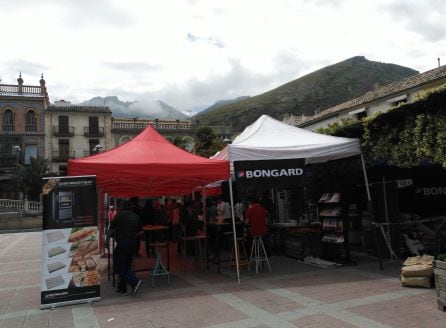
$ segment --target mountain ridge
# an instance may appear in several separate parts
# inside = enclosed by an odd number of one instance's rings
[[[149,119],[177,119],[184,120],[188,118],[188,116],[175,108],[160,100],[147,102],[147,101],[139,102],[141,101],[122,101],[116,96],[104,96],[106,97],[97,96],[81,103],[81,105],[88,106],[108,106],[112,112],[113,117],[139,117]]]
[[[332,65],[327,66],[305,75],[264,93],[233,103],[225,105],[209,110],[209,108],[193,116],[193,120],[199,120],[202,124],[213,125],[230,125],[237,131],[241,131],[248,125],[255,121],[260,115],[265,114],[281,120],[286,114],[301,115],[312,115],[317,111],[323,110],[360,96],[366,92],[380,86],[388,84],[419,73],[417,71],[400,65],[369,61],[363,56],[355,56]]]

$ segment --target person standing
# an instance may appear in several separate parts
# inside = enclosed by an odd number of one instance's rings
[[[141,209],[139,202],[139,198],[136,196],[134,196],[130,198],[130,202],[131,210],[138,215],[141,220],[142,220],[142,216]],[[135,256],[137,257],[141,257],[140,252],[140,244],[141,238],[138,238],[136,242]]]
[[[245,207],[242,201],[238,201],[234,207],[234,212],[235,220],[239,222],[244,222],[245,211]]]
[[[217,215],[217,209],[215,203],[215,201],[211,199],[206,199],[206,221],[209,222],[215,222]]]
[[[156,225],[157,221],[156,214],[153,203],[151,199],[147,199],[141,211],[141,219],[143,226],[148,225]],[[147,257],[155,257],[155,250],[150,248],[150,244],[156,242],[156,232],[144,231],[144,236],[146,252]]]
[[[109,210],[107,216],[108,222],[106,223],[111,224],[109,223],[113,220],[117,213],[114,207],[114,205],[110,205],[109,208]]]
[[[219,199],[217,206],[217,212],[219,217],[224,221],[229,219],[230,221],[231,217],[231,208],[229,204],[229,203],[221,199]]]
[[[122,211],[119,211],[111,223],[110,228],[114,233],[117,244],[115,251],[116,252],[117,268],[119,276],[118,289],[117,291],[121,293],[121,295],[128,295],[127,288],[128,283],[132,288],[131,296],[135,295],[140,287],[142,281],[136,277],[131,267],[133,257],[136,249],[137,241],[142,236],[142,224],[138,215],[132,211],[130,203],[126,201],[124,202]]]
[[[251,199],[251,205],[246,212],[246,220],[249,225],[250,223],[250,232],[252,236],[263,236],[267,235],[268,231],[267,227],[268,213],[265,208],[261,206],[258,199]]]

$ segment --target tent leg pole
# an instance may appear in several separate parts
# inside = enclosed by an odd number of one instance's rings
[[[105,212],[104,205],[105,193],[102,191],[98,191],[99,195],[98,200],[98,219],[99,241],[99,249],[100,257],[105,257]]]
[[[365,184],[366,188],[367,196],[368,203],[367,201],[367,209],[369,212],[372,218],[372,227],[375,239],[377,255],[378,257],[379,266],[380,270],[383,270],[383,264],[379,242],[378,235],[376,230],[377,228],[375,224],[373,212],[371,196],[369,183],[368,180],[365,163],[362,151],[361,150],[361,155],[360,153],[362,165]]]
[[[238,255],[237,238],[235,222],[234,207],[233,194],[232,181],[230,177],[228,181],[229,183],[230,198],[231,210],[232,222],[233,230],[234,248],[236,264],[237,279],[237,283],[240,283],[239,261]]]
[[[361,157],[362,166],[364,178],[366,189],[367,194],[367,198],[368,202],[371,202],[371,198],[370,189],[368,181],[368,177],[367,175],[365,163],[364,158],[362,153],[362,151],[360,155]]]

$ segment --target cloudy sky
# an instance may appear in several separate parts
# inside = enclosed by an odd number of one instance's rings
[[[3,84],[15,84],[20,71],[27,85],[38,85],[40,74],[44,74],[51,101],[63,99],[76,103],[98,96],[115,95],[126,101],[146,101],[161,100],[180,110],[196,112],[205,108],[218,100],[262,93],[318,69],[358,55],[364,56],[370,60],[403,65],[422,72],[437,67],[437,57],[446,65],[446,1],[438,0],[190,0],[0,0],[2,31],[0,66],[0,77]]]

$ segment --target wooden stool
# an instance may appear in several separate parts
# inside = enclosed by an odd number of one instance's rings
[[[156,248],[156,253],[157,255],[156,262],[155,266],[151,272],[152,279],[151,283],[153,288],[154,286],[154,281],[156,276],[167,276],[167,280],[168,286],[170,283],[170,273],[165,267],[162,262],[161,257],[161,251],[162,247],[166,247],[168,243],[152,243],[150,245]]]
[[[264,245],[263,241],[262,236],[258,235],[259,236],[254,236],[253,239],[251,250],[250,259],[249,261],[248,272],[250,271],[251,263],[253,263],[254,262],[256,270],[256,275],[262,268],[264,263],[266,263],[269,270],[271,273],[271,269],[266,251]]]

